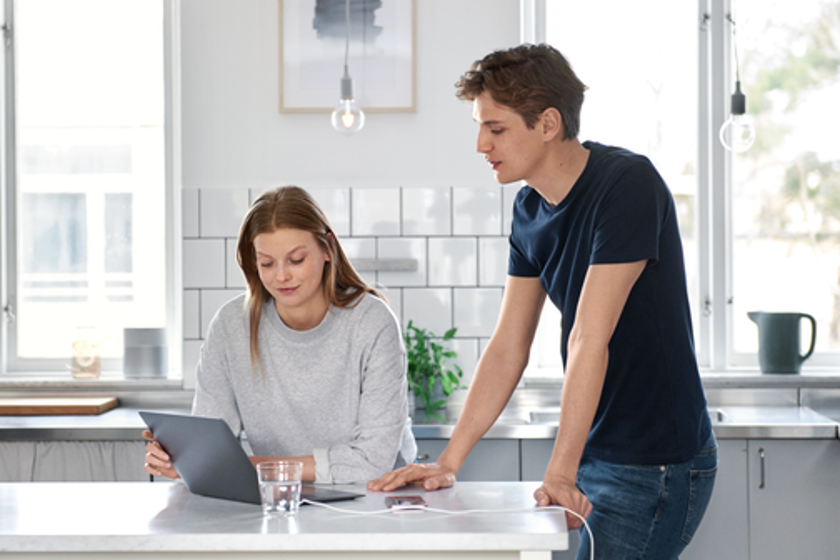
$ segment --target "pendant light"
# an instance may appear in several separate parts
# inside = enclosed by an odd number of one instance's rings
[[[337,131],[346,135],[352,135],[363,127],[365,119],[364,113],[355,101],[354,94],[354,84],[348,70],[349,44],[350,39],[349,26],[349,0],[345,0],[345,26],[346,34],[344,68],[344,74],[341,80],[341,97],[339,103],[333,111],[331,117],[332,126]]]
[[[740,76],[737,43],[735,35],[735,24],[730,13],[726,15],[732,26],[732,31],[736,68],[736,78],[735,91],[731,97],[730,115],[720,128],[719,137],[722,144],[726,149],[736,153],[746,152],[753,144],[755,140],[755,129],[752,117],[746,113],[746,100],[740,86]]]

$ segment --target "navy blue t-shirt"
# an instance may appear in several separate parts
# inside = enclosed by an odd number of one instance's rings
[[[532,187],[523,187],[516,196],[510,245],[509,275],[520,277],[539,277],[543,287],[562,315],[561,353],[565,364],[567,346],[585,276],[590,265],[649,261],[630,293],[609,345],[609,358],[603,391],[584,453],[611,462],[626,464],[657,464],[682,462],[692,458],[710,435],[711,428],[693,346],[693,337],[681,241],[673,199],[664,181],[647,158],[623,149],[587,142],[583,144],[590,152],[586,167],[565,199],[553,207]]]

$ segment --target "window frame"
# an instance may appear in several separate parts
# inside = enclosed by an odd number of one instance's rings
[[[734,87],[734,60],[731,25],[727,18],[733,8],[733,0],[696,0],[698,31],[698,134],[696,214],[698,253],[698,300],[703,308],[693,309],[698,363],[702,373],[743,373],[759,369],[757,353],[735,353],[732,339],[733,325],[733,275],[731,203],[732,155],[719,143],[717,131],[728,117],[731,91]],[[546,0],[520,0],[521,42],[534,43],[545,42],[547,37]],[[840,353],[823,352],[811,355],[802,373],[836,371],[840,362]],[[540,368],[539,363],[539,349],[532,349],[531,362],[527,374],[530,378],[558,378],[557,367]]]
[[[15,30],[15,0],[3,0],[3,52],[1,73],[3,81],[0,118],[3,124],[3,134],[0,138],[0,154],[4,171],[0,179],[0,200],[2,204],[0,215],[0,245],[3,249],[0,261],[0,299],[3,313],[0,322],[0,383],[31,379],[36,376],[69,385],[78,383],[69,376],[63,364],[69,360],[69,349],[67,360],[19,358],[16,354],[17,334],[14,323],[17,298],[17,259],[16,236],[17,216],[15,92],[16,88],[14,36]],[[149,380],[152,384],[170,385],[173,379],[182,379],[182,361],[181,222],[180,180],[181,168],[179,16],[180,12],[179,0],[161,0],[163,6],[164,106],[164,184],[166,205],[163,218],[165,230],[165,266],[166,320],[169,370],[167,378]],[[121,359],[103,359],[101,383],[119,382],[123,379]]]

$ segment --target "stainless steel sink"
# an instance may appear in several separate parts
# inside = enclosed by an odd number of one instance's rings
[[[558,424],[559,422],[560,409],[558,408],[553,410],[549,410],[531,411],[529,415],[529,422],[536,424]]]
[[[544,408],[536,410],[526,410],[506,411],[499,419],[499,423],[508,424],[538,424],[557,425],[559,421],[560,408]],[[709,408],[708,411],[713,424],[720,424],[733,421],[731,417],[725,410],[719,408]]]
[[[708,410],[711,420],[712,424],[717,424],[731,422],[732,420],[731,416],[722,409],[718,408],[709,408]]]
[[[777,438],[782,439],[838,439],[838,422],[822,415],[805,406],[725,405],[713,404],[707,409],[717,437],[723,439]],[[498,438],[543,438],[550,439],[555,437],[561,409],[556,403],[530,402],[517,402],[504,410],[487,437]],[[448,407],[446,414],[449,422],[415,420],[414,433],[426,438],[450,438],[460,410],[455,407]]]

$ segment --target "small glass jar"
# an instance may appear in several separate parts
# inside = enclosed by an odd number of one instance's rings
[[[99,343],[96,337],[96,331],[95,327],[77,327],[77,337],[72,346],[72,362],[71,366],[72,376],[77,379],[97,379],[100,375],[100,350]]]

